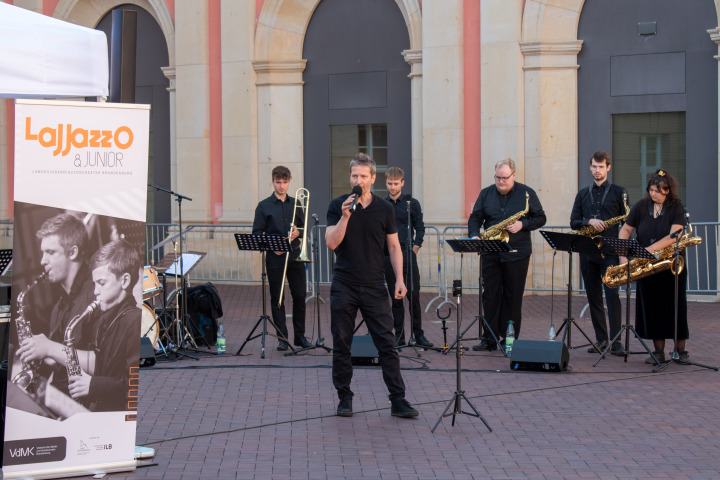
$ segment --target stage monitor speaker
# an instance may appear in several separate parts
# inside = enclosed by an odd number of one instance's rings
[[[567,347],[563,342],[557,341],[545,341],[523,340],[517,339],[513,344],[511,356],[511,369],[516,370],[526,370],[559,372],[567,370],[569,359],[569,352]]]
[[[378,352],[374,344],[370,335],[358,335],[353,337],[353,342],[351,348],[351,359],[352,365],[363,366],[375,366],[379,365]]]
[[[142,337],[140,343],[140,367],[152,367],[155,363],[155,351],[151,342],[149,338],[145,337]]]

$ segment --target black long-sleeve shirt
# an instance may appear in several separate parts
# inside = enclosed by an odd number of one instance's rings
[[[570,218],[570,225],[573,230],[578,230],[588,225],[589,220],[594,218],[602,220],[608,220],[625,214],[626,210],[623,195],[627,193],[624,187],[612,184],[607,180],[599,186],[594,183],[590,186],[582,189],[577,193],[572,210]],[[619,223],[605,229],[601,234],[604,237],[612,237],[617,238],[619,230]]]
[[[538,197],[533,189],[516,181],[513,187],[506,195],[501,195],[495,185],[484,188],[480,193],[475,203],[468,222],[468,232],[470,237],[479,236],[481,226],[486,229],[525,209],[527,192],[529,196],[528,201],[529,209],[527,214],[520,220],[523,226],[521,230],[514,234],[509,232],[509,246],[514,252],[494,254],[499,256],[500,261],[516,261],[530,256],[532,252],[532,245],[530,231],[540,228],[546,223],[546,216]],[[492,255],[493,253],[485,253],[482,255]]]
[[[267,198],[261,201],[256,208],[252,233],[256,235],[264,234],[267,235],[280,235],[286,237],[291,227],[291,222],[293,218],[293,207],[295,203],[295,199],[287,194],[285,201],[281,201],[274,193]],[[300,253],[300,238],[302,238],[304,223],[304,212],[299,204],[295,216],[295,226],[301,231],[299,237],[291,243],[293,250],[290,256],[291,260],[297,258]],[[266,257],[267,261],[271,262],[276,261],[275,256],[284,263],[285,255],[280,256],[268,253]]]
[[[410,242],[414,245],[421,247],[423,242],[425,231],[421,206],[418,200],[405,194],[401,194],[396,201],[389,196],[384,199],[393,206],[395,214],[398,233],[398,239],[401,245],[406,245],[408,242],[408,225],[407,202],[410,199],[410,215],[411,229],[410,233],[411,237]]]

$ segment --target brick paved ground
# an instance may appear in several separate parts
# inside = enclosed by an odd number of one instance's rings
[[[387,479],[554,478],[711,479],[720,477],[720,378],[714,370],[673,364],[658,374],[643,362],[647,355],[631,355],[628,361],[609,355],[593,368],[597,356],[576,348],[570,352],[570,371],[562,373],[513,372],[500,352],[468,352],[463,356],[462,388],[493,430],[489,431],[480,419],[466,415],[443,419],[434,433],[430,432],[456,389],[455,354],[402,350],[402,363],[409,399],[422,413],[414,420],[392,418],[379,367],[356,367],[353,382],[355,415],[351,418],[335,417],[336,397],[330,378],[331,355],[319,348],[290,358],[275,350],[276,338],[268,337],[266,358],[261,358],[261,339],[250,341],[239,356],[234,356],[262,312],[259,286],[218,286],[223,303],[228,355],[220,357],[201,355],[199,360],[162,361],[142,371],[137,444],[156,449],[155,464],[128,474],[113,474],[111,478],[188,479],[211,478],[315,479],[362,478]],[[687,342],[692,361],[720,365],[718,320],[720,304],[691,302],[689,309],[691,339]],[[545,340],[552,314],[557,329],[567,310],[566,296],[526,296],[521,338]],[[441,344],[442,334],[435,311],[436,301],[423,319],[428,338]],[[477,310],[478,296],[463,296],[463,325],[467,325]],[[326,305],[320,305],[321,329],[328,345],[332,344]],[[308,306],[308,335],[317,334],[315,302]],[[589,314],[578,320],[579,327],[592,336]],[[585,304],[583,297],[573,298],[573,314],[577,317]],[[573,347],[585,342],[578,329],[572,328]],[[456,323],[453,313],[447,334],[454,339]],[[640,343],[632,338],[632,350],[641,349]],[[423,293],[423,306],[434,296]]]

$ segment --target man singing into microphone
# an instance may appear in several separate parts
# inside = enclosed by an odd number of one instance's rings
[[[331,329],[333,337],[333,382],[339,397],[337,416],[352,416],[352,393],[350,386],[352,377],[351,348],[357,312],[359,308],[378,351],[384,380],[389,391],[392,415],[406,418],[418,416],[418,412],[405,399],[405,386],[401,375],[398,355],[394,347],[393,322],[387,290],[384,284],[384,269],[385,261],[384,248],[386,241],[395,275],[394,297],[401,300],[407,292],[402,275],[402,253],[398,238],[395,216],[392,206],[371,192],[371,187],[376,178],[376,163],[365,153],[358,153],[350,162],[351,173],[350,178],[354,193],[336,198],[329,204],[325,238],[327,246],[334,251],[336,258],[330,296],[331,316]]]

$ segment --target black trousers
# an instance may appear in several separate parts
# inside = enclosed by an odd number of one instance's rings
[[[420,277],[416,254],[411,249],[411,260],[410,264],[412,277],[412,292],[408,272],[408,266],[407,249],[403,247],[403,277],[405,285],[408,290],[406,297],[411,308],[412,328],[413,336],[416,338],[424,334],[422,327],[422,312],[420,304]],[[405,317],[405,309],[403,299],[394,299],[394,292],[396,277],[389,257],[386,257],[385,276],[388,292],[392,301],[392,313],[394,321],[394,326],[395,336],[404,339],[405,335],[404,325]]]
[[[330,296],[331,318],[331,330],[333,338],[333,364],[332,373],[333,383],[340,398],[354,396],[350,386],[353,373],[351,357],[351,347],[358,308],[366,324],[378,353],[384,381],[388,389],[390,398],[404,397],[405,385],[401,375],[398,354],[394,347],[394,338],[392,332],[392,321],[386,287],[381,284],[373,286],[362,286],[348,285],[333,279]]]
[[[482,277],[483,290],[482,303],[485,316],[492,330],[498,338],[506,336],[508,321],[512,319],[514,324],[515,338],[519,338],[522,318],[522,304],[530,257],[511,262],[502,262],[495,256],[482,256]],[[483,336],[486,340],[493,341],[489,332],[484,331]]]
[[[306,285],[305,280],[305,263],[289,260],[287,271],[287,279],[292,299],[292,314],[294,338],[296,342],[305,335],[305,317],[306,313],[305,296]],[[285,256],[276,256],[274,252],[268,252],[266,264],[270,293],[271,310],[273,322],[277,329],[278,336],[284,337],[289,340],[286,322],[285,300],[280,308],[278,304],[285,261]],[[278,257],[270,260],[270,255]]]
[[[580,266],[590,309],[591,319],[595,334],[596,342],[610,341],[620,331],[622,319],[621,306],[618,289],[608,287],[602,283],[602,277],[609,266],[618,265],[618,256],[605,255],[604,259],[591,257],[585,254],[580,254]],[[608,335],[608,329],[606,325],[603,301],[603,288],[605,293],[605,299],[607,304],[610,330]]]

